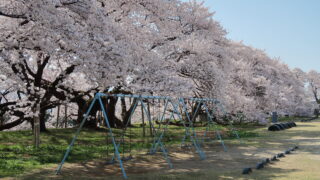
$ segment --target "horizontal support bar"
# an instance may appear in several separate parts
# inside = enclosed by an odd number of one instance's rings
[[[160,99],[167,100],[165,99],[171,100],[175,99],[174,98],[167,96],[151,96],[141,95],[123,94],[113,94],[101,93],[97,93],[98,96],[105,97],[124,97],[133,98],[150,99]],[[208,102],[219,103],[221,102],[216,99],[202,98],[180,98],[178,99],[185,100],[201,102]]]
[[[123,94],[108,94],[102,93],[98,93],[96,94],[102,97],[124,97],[135,98],[150,99],[171,99],[171,97],[161,96],[153,96],[139,95]]]
[[[183,100],[187,100],[196,101],[200,102],[198,101],[207,102],[219,103],[221,102],[215,99],[203,98],[180,98]]]

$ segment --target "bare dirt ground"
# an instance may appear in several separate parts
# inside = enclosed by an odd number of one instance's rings
[[[320,179],[320,121],[312,121],[314,122],[297,123],[298,126],[287,130],[276,132],[268,132],[265,128],[256,130],[260,135],[254,138],[243,138],[241,143],[236,140],[231,140],[225,141],[229,151],[225,152],[218,142],[212,145],[203,147],[207,157],[206,160],[201,160],[196,152],[192,149],[183,149],[171,147],[169,149],[170,158],[174,167],[171,170],[161,154],[153,155],[136,155],[133,160],[124,162],[125,169],[129,179],[150,179],[154,180],[163,179],[244,179],[302,179]],[[112,165],[106,165],[104,160],[79,163],[66,163],[63,168],[61,175],[54,175],[55,167],[48,167],[25,174],[17,179],[112,179],[114,180],[123,178],[118,164]],[[257,163],[266,158],[270,158],[277,153],[283,152],[294,145],[298,145],[299,149],[291,154],[287,155],[279,160],[271,163],[261,170],[254,169],[252,174],[246,175],[241,174],[243,168],[248,167],[254,167]]]

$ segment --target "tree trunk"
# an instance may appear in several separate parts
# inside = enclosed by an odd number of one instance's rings
[[[127,109],[126,105],[125,98],[121,98],[121,118],[123,122],[124,125],[127,125],[127,123],[125,123],[126,114],[127,110],[125,109]]]
[[[109,101],[109,103],[107,103],[106,108],[107,114],[110,125],[110,127],[115,128],[115,127],[119,128],[123,128],[124,127],[124,123],[119,119],[117,118],[115,112],[116,114],[116,106],[118,99],[117,97],[108,97]]]
[[[40,110],[40,105],[38,102],[33,108],[34,117],[33,118],[34,126],[33,130],[34,138],[34,146],[35,148],[39,148],[40,142],[40,113],[41,115]]]
[[[87,101],[80,99],[82,100],[77,101],[78,110],[77,115],[77,123],[80,124],[83,119],[84,115],[86,112],[86,107],[87,109],[86,102]]]
[[[144,138],[145,136],[145,127],[144,116],[144,112],[142,104],[141,105],[141,116],[142,120],[143,134],[142,134]]]
[[[102,112],[100,109],[98,112],[98,118],[99,126],[104,126],[104,121],[102,117]]]
[[[56,124],[56,128],[60,127],[59,126],[60,110],[60,105],[58,105],[57,110],[57,115]]]
[[[45,121],[41,120],[40,121],[40,132],[47,132],[47,127],[46,129]]]
[[[46,127],[46,123],[45,125],[46,121],[45,116],[46,116],[45,112],[40,112],[40,117],[39,115],[40,119],[40,123],[39,121],[40,125],[40,132],[46,132],[47,131]]]
[[[148,100],[147,102],[147,111],[148,109],[147,115],[148,113],[148,118],[150,118],[149,126],[150,130],[149,128],[150,132],[150,136],[153,136],[153,130],[151,122],[152,124],[152,122],[150,110],[150,105]]]
[[[40,104],[39,107],[39,112],[38,110],[39,114],[38,116],[39,122],[40,133],[41,132],[45,132],[47,131],[46,127],[46,123],[45,125],[47,119],[46,118],[46,111],[47,109],[40,108]],[[36,123],[35,120],[34,123]]]
[[[91,101],[88,102],[88,103],[83,99],[77,101],[78,109],[78,116],[77,123],[80,124],[84,117],[84,116],[88,109],[91,104]],[[84,126],[84,127],[89,128],[96,128],[97,126],[95,118],[89,118],[85,121]],[[91,111],[89,115],[95,115],[97,110],[96,109],[100,108],[99,102],[96,102]]]
[[[134,109],[135,103],[136,105],[137,100],[135,97],[132,103],[131,102],[131,97],[130,99],[130,103],[131,103],[129,110],[127,111],[126,112],[122,120],[123,122],[123,124],[129,124],[131,127],[131,120],[129,118],[130,118],[131,113],[134,113],[131,111],[135,111]],[[130,122],[128,122],[129,120],[130,120]]]
[[[64,120],[65,128],[67,128],[68,119],[67,114],[68,107],[66,103],[65,106],[65,116]]]
[[[116,116],[116,106],[118,99],[119,98],[113,97],[109,97],[107,98],[102,98],[102,101],[105,106],[106,113],[107,115],[107,119],[110,125],[110,127],[115,128],[120,128],[124,127],[124,123],[119,119]],[[83,117],[86,112],[91,104],[91,100],[87,103],[84,99],[77,101],[78,109],[78,117],[77,122],[80,124],[83,119]],[[97,119],[95,118],[90,118],[85,122],[84,127],[91,128],[97,128]],[[96,102],[91,110],[90,114],[88,114],[92,117],[96,117],[97,112],[102,109],[101,108],[100,103]],[[104,121],[106,120],[103,112],[102,116],[103,114]],[[105,121],[104,124],[106,125]]]
[[[112,126],[112,128],[116,127],[116,118],[115,114],[116,110],[116,104],[118,100],[118,98],[114,97],[108,97],[109,101],[106,105],[107,117],[111,128]]]
[[[198,105],[198,103],[195,103],[192,107],[192,112],[190,113],[190,117],[193,124],[196,122],[196,119],[199,113],[199,112],[201,109],[202,104],[200,104],[200,106],[197,112],[196,112]]]
[[[319,116],[319,109],[314,109],[314,114],[317,119]]]

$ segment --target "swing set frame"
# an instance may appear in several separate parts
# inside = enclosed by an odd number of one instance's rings
[[[168,152],[162,140],[169,125],[170,119],[175,119],[175,115],[182,122],[185,130],[185,134],[182,141],[181,145],[185,143],[186,139],[190,139],[191,143],[195,148],[196,152],[198,153],[201,160],[206,159],[206,155],[201,148],[201,142],[199,142],[192,120],[196,117],[201,105],[204,105],[207,114],[208,124],[214,124],[213,119],[213,115],[207,107],[206,103],[211,103],[220,104],[220,108],[224,111],[223,107],[222,107],[220,102],[214,99],[190,98],[180,98],[176,99],[166,96],[148,96],[136,95],[114,94],[96,93],[96,94],[84,116],[74,136],[65,153],[61,162],[56,170],[56,174],[60,174],[63,166],[69,155],[80,133],[80,132],[89,116],[90,113],[93,107],[96,103],[99,103],[108,131],[108,135],[111,139],[114,149],[114,156],[112,157],[112,161],[117,159],[124,179],[128,179],[123,165],[123,160],[119,151],[121,141],[117,142],[113,134],[106,111],[105,107],[102,100],[102,97],[131,98],[135,98],[137,99],[130,114],[129,119],[124,127],[124,131],[126,130],[129,123],[139,103],[141,105],[142,113],[146,116],[151,128],[153,132],[153,142],[148,154],[152,155],[156,153],[160,149],[162,153],[164,158],[168,164],[170,168],[174,168],[169,157]],[[159,126],[157,131],[156,131],[150,115],[149,108],[146,107],[144,100],[153,100],[153,102],[157,99],[159,103],[162,99],[164,103],[164,108],[159,119]],[[189,101],[198,103],[196,111],[192,116],[189,114],[186,101]],[[169,106],[171,106],[173,110],[170,114],[169,119],[164,125],[165,126],[161,128],[165,119],[165,115],[167,111]],[[217,129],[215,128],[216,133],[225,151],[227,150],[222,139]],[[240,139],[240,138],[236,130],[233,127],[232,129],[237,138]],[[182,114],[184,113],[187,118],[186,119],[188,124],[184,122]],[[179,111],[179,107],[182,109],[182,113]]]

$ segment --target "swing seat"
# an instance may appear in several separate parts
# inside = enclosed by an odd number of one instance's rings
[[[156,152],[147,152],[146,155],[155,155]]]
[[[114,158],[113,160],[107,161],[106,160],[105,165],[112,165],[116,163],[116,160]]]
[[[203,142],[210,142],[213,141],[209,138],[211,137],[205,137],[207,138],[203,138]]]
[[[121,160],[124,161],[128,161],[133,159],[132,155],[130,155],[126,157],[122,157]]]
[[[189,144],[184,144],[186,145],[181,145],[181,148],[184,149],[189,149],[193,147]]]

